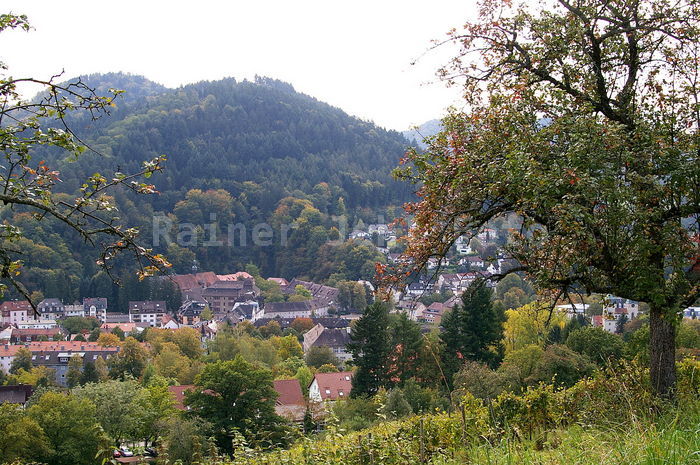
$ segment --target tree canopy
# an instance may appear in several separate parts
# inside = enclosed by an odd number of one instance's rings
[[[237,431],[250,441],[263,446],[271,446],[283,442],[280,425],[281,419],[275,413],[275,401],[278,395],[274,389],[272,373],[265,368],[258,368],[238,356],[231,361],[219,361],[207,365],[195,379],[195,391],[186,393],[186,404],[190,407],[193,414],[210,422],[217,431],[216,437],[220,447],[230,452],[232,434]]]
[[[503,248],[540,291],[550,291],[554,300],[573,291],[616,295],[650,304],[651,354],[651,381],[660,394],[669,396],[675,381],[674,346],[675,324],[679,309],[692,304],[700,296],[696,215],[700,214],[700,161],[698,157],[699,38],[698,1],[554,0],[542,4],[513,4],[504,0],[483,1],[479,19],[452,33],[448,41],[460,48],[455,59],[440,72],[452,83],[463,83],[467,113],[454,112],[443,120],[444,130],[428,141],[427,152],[411,151],[398,175],[419,184],[419,200],[408,207],[415,216],[406,255],[418,267],[433,255],[444,255],[460,234],[473,234],[491,220],[507,214],[519,216],[522,225]]]
[[[59,259],[60,247],[56,250],[26,238],[24,230],[35,231],[37,219],[46,219],[59,225],[64,232],[71,232],[101,252],[96,264],[109,271],[119,252],[130,251],[141,265],[140,274],[145,275],[169,265],[162,256],[154,254],[137,242],[138,229],[124,227],[119,217],[111,191],[118,187],[142,194],[155,193],[155,186],[140,181],[140,177],[148,177],[162,169],[163,156],[143,162],[132,175],[119,171],[109,174],[94,173],[81,180],[80,187],[70,194],[60,195],[56,186],[62,182],[62,173],[44,159],[35,159],[36,147],[44,147],[58,151],[68,152],[72,159],[77,159],[86,151],[86,147],[67,123],[67,114],[74,111],[81,112],[88,119],[94,120],[108,113],[118,91],[111,91],[106,98],[79,79],[69,83],[57,83],[57,77],[46,80],[31,78],[14,78],[5,73],[7,68],[3,63],[0,67],[0,143],[3,154],[0,173],[0,202],[16,211],[12,221],[4,221],[0,227],[0,270],[0,295],[10,288],[35,305],[26,286],[22,284],[21,275],[24,259],[39,268],[52,268]],[[10,29],[31,29],[26,15],[2,14],[0,18],[0,32]],[[19,96],[18,87],[27,83],[40,86],[42,93],[33,101],[25,101]],[[4,217],[10,209],[4,209]]]

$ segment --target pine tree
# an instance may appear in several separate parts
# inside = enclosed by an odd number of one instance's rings
[[[616,323],[616,328],[615,333],[618,334],[623,334],[624,330],[624,326],[629,320],[628,316],[626,314],[622,314]]]
[[[80,381],[81,386],[82,385],[90,383],[96,383],[100,381],[98,373],[94,362],[90,360],[85,363]]]
[[[367,307],[362,317],[358,320],[353,328],[350,336],[352,341],[347,347],[353,355],[353,362],[357,367],[352,382],[352,396],[374,395],[380,387],[384,386],[388,381],[386,366],[390,348],[389,341],[389,319],[388,308],[384,303],[379,302]]]
[[[82,360],[82,356],[78,354],[74,354],[69,360],[68,364],[68,368],[66,376],[67,380],[67,384],[69,388],[72,388],[79,385],[81,381],[82,377],[82,368],[83,364]]]
[[[499,360],[499,344],[503,337],[503,324],[505,317],[502,311],[494,307],[492,298],[493,292],[483,281],[477,281],[468,288],[462,296],[462,304],[458,305],[443,318],[442,323],[444,331],[441,336],[444,345],[443,356],[443,364],[446,376],[450,382],[453,374],[458,370],[462,360],[472,360],[495,365]]]
[[[15,357],[12,361],[9,371],[10,374],[17,374],[20,369],[22,369],[26,371],[30,371],[32,367],[32,354],[29,350],[24,348],[20,348],[17,352]]]
[[[389,330],[391,344],[390,361],[390,365],[387,369],[391,382],[402,386],[404,382],[416,376],[418,368],[419,359],[423,344],[423,337],[418,324],[408,319],[407,314],[403,313],[392,319]]]

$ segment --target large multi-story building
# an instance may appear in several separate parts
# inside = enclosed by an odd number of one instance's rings
[[[167,311],[166,303],[163,301],[129,301],[129,318],[131,322],[138,323],[146,323],[152,327],[159,325]]]
[[[104,323],[106,321],[107,305],[107,298],[83,298],[84,316],[87,317],[92,317],[97,319]]]
[[[217,281],[202,291],[202,297],[208,303],[210,308],[213,313],[224,313],[232,310],[235,303],[254,299],[260,294],[260,290],[252,279],[244,279],[233,281]]]
[[[22,323],[34,318],[34,311],[29,301],[21,300],[13,300],[11,301],[7,301],[0,304],[0,311],[2,315],[2,322],[5,324],[17,325],[18,323]]]
[[[62,351],[58,350],[48,351],[32,351],[32,364],[35,366],[45,366],[55,371],[55,381],[59,386],[66,387],[68,382],[67,377],[69,361],[72,357],[77,355],[81,358],[83,367],[90,362],[95,363],[99,357],[106,361],[112,356],[118,352],[118,348],[114,347],[106,347],[99,350],[71,351]]]
[[[65,313],[65,307],[61,300],[57,298],[48,298],[43,300],[37,305],[37,309],[39,313],[41,319],[51,320],[55,320],[59,319],[63,317]]]

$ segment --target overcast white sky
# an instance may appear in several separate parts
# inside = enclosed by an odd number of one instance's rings
[[[447,106],[459,103],[459,88],[448,89],[435,79],[435,71],[450,55],[448,49],[430,53],[413,66],[409,64],[429,49],[431,39],[442,39],[450,28],[458,27],[473,16],[475,0],[433,0],[429,1],[359,0],[341,2],[329,0],[256,1],[220,0],[171,1],[151,0],[63,0],[3,0],[1,12],[26,13],[35,29],[28,33],[13,31],[0,34],[0,59],[6,62],[13,77],[47,77],[64,68],[66,77],[97,72],[121,71],[139,74],[169,87],[205,80],[214,80],[229,76],[241,79],[259,74],[290,82],[298,90],[386,128],[401,130],[442,115]]]

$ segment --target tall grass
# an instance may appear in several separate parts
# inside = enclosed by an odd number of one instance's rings
[[[682,366],[678,402],[674,404],[660,402],[652,396],[641,381],[646,375],[633,365],[615,373],[599,374],[596,378],[583,381],[571,389],[560,391],[544,385],[519,395],[504,394],[487,405],[472,397],[465,397],[459,412],[409,417],[402,420],[382,423],[365,430],[347,434],[331,426],[320,439],[305,438],[289,449],[263,453],[241,448],[234,458],[214,459],[207,463],[233,465],[403,465],[421,464],[446,465],[470,464],[507,465],[578,465],[671,465],[700,464],[700,384],[695,376],[697,363],[688,369]]]

